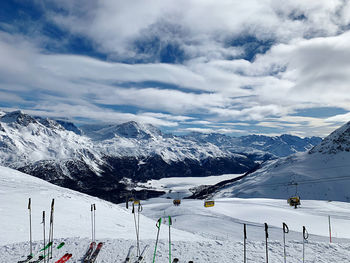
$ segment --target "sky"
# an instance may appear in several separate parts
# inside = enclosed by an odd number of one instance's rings
[[[325,136],[350,119],[350,0],[320,0],[316,1],[294,0],[256,0],[147,0],[124,1],[120,0],[2,0],[0,12],[0,109],[7,111],[20,109],[27,113],[46,117],[70,120],[78,124],[89,123],[120,123],[132,120],[152,124],[167,132],[177,133],[200,132],[208,133],[215,132],[237,136],[249,134],[279,135],[284,133],[302,136]]]

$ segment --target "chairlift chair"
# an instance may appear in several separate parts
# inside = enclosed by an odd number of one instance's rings
[[[287,202],[290,206],[294,206],[295,210],[297,207],[297,206],[301,204],[300,200],[300,196],[298,194],[298,183],[296,182],[294,182],[289,185],[294,185],[295,187],[295,195],[288,198]]]
[[[179,199],[175,199],[174,198],[173,203],[175,206],[179,206],[181,204],[181,200]]]
[[[205,200],[204,203],[204,207],[213,207],[215,204],[214,200]]]
[[[300,197],[298,196],[295,196],[288,198],[287,202],[290,206],[294,206],[295,210],[297,207],[297,206],[301,204],[300,199]]]
[[[179,206],[181,204],[181,200],[179,196],[179,192],[177,192],[177,198],[173,200],[173,204],[176,206]]]

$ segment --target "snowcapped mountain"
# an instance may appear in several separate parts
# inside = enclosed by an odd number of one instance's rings
[[[132,122],[116,125],[99,125],[82,127],[82,130],[67,122],[58,121],[31,116],[19,111],[5,113],[0,119],[0,164],[17,169],[56,184],[97,196],[116,202],[124,200],[125,195],[129,195],[130,189],[124,184],[123,177],[130,178],[136,181],[173,176],[198,176],[228,173],[240,173],[250,169],[256,164],[245,155],[232,153],[210,143],[199,143],[176,136],[165,136],[154,126]],[[160,194],[155,191],[144,190],[141,194],[145,197]]]
[[[257,165],[256,160],[270,159],[272,155],[252,146],[244,147],[247,139],[238,139],[223,135],[210,135],[206,138],[202,135],[181,136],[165,135],[153,125],[137,123],[133,121],[121,124],[87,125],[78,128],[73,124],[63,120],[55,120],[27,115],[20,111],[7,112],[3,112],[0,118],[0,165],[11,167],[62,186],[100,197],[115,202],[123,201],[125,196],[130,194],[130,184],[126,185],[124,178],[131,178],[134,182],[167,177],[194,176],[205,176],[229,173],[244,173]],[[142,195],[146,197],[162,194],[155,191],[143,190]],[[263,145],[262,141],[257,144],[251,136],[250,145]]]
[[[350,183],[349,166],[350,160],[350,122],[338,129],[325,138],[322,143],[305,153],[300,153],[276,160],[269,161],[256,171],[247,175],[240,180],[234,182],[230,181],[207,190],[214,193],[216,197],[260,197],[279,198],[286,199],[291,196],[300,195],[302,199],[350,201],[350,195],[349,191]]]
[[[304,138],[286,134],[279,136],[274,136],[272,137],[260,135],[252,135],[237,137],[233,137],[217,133],[205,134],[194,132],[183,137],[198,142],[209,142],[216,145],[222,149],[226,149],[232,152],[243,152],[251,155],[251,156],[255,155],[257,159],[266,160],[272,158],[285,157],[298,152],[304,152],[309,150],[320,143],[322,139],[318,137]]]

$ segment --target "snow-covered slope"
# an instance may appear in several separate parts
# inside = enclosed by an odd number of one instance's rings
[[[335,131],[323,140],[323,142],[306,153],[297,154],[278,160],[271,161],[267,163],[260,169],[237,182],[226,185],[216,193],[216,197],[258,197],[281,198],[286,199],[293,195],[300,195],[302,199],[332,200],[345,201],[350,201],[350,177],[349,173],[350,163],[350,122]]]
[[[275,263],[282,262],[282,222],[287,222],[291,231],[287,236],[287,261],[301,257],[302,245],[302,226],[305,225],[311,235],[306,246],[306,262],[346,262],[350,246],[348,242],[350,231],[347,225],[350,218],[348,211],[350,207],[348,203],[319,201],[305,201],[300,209],[296,210],[288,206],[284,200],[258,199],[217,199],[214,208],[204,208],[202,200],[184,200],[179,207],[174,207],[171,200],[163,198],[142,201],[143,206],[140,228],[141,246],[150,245],[146,261],[151,263],[157,230],[155,223],[158,218],[172,216],[173,224],[171,229],[172,237],[172,255],[184,262],[191,260],[195,262],[242,262],[242,253],[243,249],[242,236],[243,223],[247,223],[247,256],[249,262],[265,262],[264,222],[269,223],[269,262]],[[97,207],[96,216],[96,239],[105,243],[97,261],[103,263],[121,262],[126,256],[129,247],[136,244],[134,227],[133,214],[121,205],[117,205],[73,191],[52,185],[44,181],[8,168],[0,167],[0,263],[16,262],[25,256],[29,251],[28,239],[29,235],[27,202],[30,196],[32,199],[34,251],[38,251],[42,246],[42,211],[46,210],[48,214],[52,197],[55,198],[55,225],[54,229],[55,245],[64,240],[67,244],[59,251],[53,249],[53,263],[66,252],[72,253],[74,257],[68,262],[80,262],[89,244],[90,229],[90,204],[95,203]],[[168,262],[168,226],[166,220],[161,227],[156,262]],[[328,244],[328,214],[332,217],[333,244]]]
[[[97,208],[96,215],[96,236],[98,239],[105,238],[115,238],[134,239],[134,228],[133,215],[130,209],[128,210],[121,206],[115,205],[97,198],[51,184],[45,181],[9,168],[0,166],[0,210],[1,214],[0,227],[0,245],[28,240],[29,227],[27,206],[29,197],[32,201],[33,240],[42,240],[42,210],[49,216],[51,200],[55,198],[55,237],[59,238],[78,237],[82,238],[91,236],[90,205],[95,202]],[[153,238],[155,221],[147,218],[141,215],[142,228],[141,233],[141,238]],[[204,240],[204,238],[197,237],[192,234],[181,231],[174,231],[174,240]]]

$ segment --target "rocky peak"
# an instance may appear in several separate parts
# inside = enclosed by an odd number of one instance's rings
[[[148,124],[141,124],[134,121],[130,121],[125,123],[121,124],[115,126],[115,132],[120,136],[128,138],[143,139],[148,139],[155,136],[159,136],[161,135],[161,131],[159,129],[152,125]]]
[[[344,125],[333,132],[328,136],[318,145],[309,151],[310,155],[317,152],[325,154],[335,154],[339,152],[350,152],[350,122],[349,122]]]
[[[29,115],[26,114],[19,110],[11,112],[5,114],[5,115],[0,118],[0,121],[6,123],[16,123],[20,125],[27,126],[31,123],[37,123],[37,122],[34,118]]]

